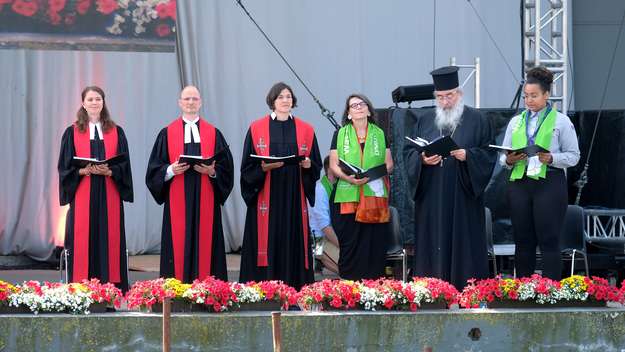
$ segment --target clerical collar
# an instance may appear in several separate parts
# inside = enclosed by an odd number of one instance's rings
[[[102,140],[103,139],[103,135],[101,126],[101,122],[94,123],[90,122],[89,123],[89,128],[90,138],[91,140],[95,139],[95,130],[97,127],[98,135],[98,139]]]
[[[276,120],[277,116],[277,114],[276,113],[272,111],[272,114],[271,112],[270,116],[272,120]],[[288,119],[293,119],[292,113],[291,115],[290,113]]]
[[[184,123],[184,143],[186,144],[194,142],[199,143],[201,142],[200,137],[199,131],[196,123],[200,120],[198,115],[193,121],[189,121],[184,117],[182,117]]]
[[[192,123],[194,124],[198,122],[199,120],[199,116],[196,116],[194,120],[191,121],[187,119],[183,116],[182,118],[185,123],[187,124]]]

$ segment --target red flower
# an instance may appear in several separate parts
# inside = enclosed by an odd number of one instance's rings
[[[15,0],[15,1],[12,6],[13,11],[23,16],[31,17],[32,16],[36,13],[38,9],[38,5],[36,1],[34,0]]]
[[[118,5],[116,0],[96,0],[97,4],[97,10],[103,14],[107,15],[118,9]]]
[[[162,19],[171,18],[175,21],[176,19],[176,0],[172,0],[167,3],[162,3],[156,6],[156,10],[158,14],[158,17]]]
[[[62,19],[58,12],[54,12],[50,11],[49,14],[50,23],[53,25],[58,25],[60,24]]]
[[[91,6],[91,0],[79,0],[77,4],[76,5],[76,10],[79,14],[84,15],[88,11]]]
[[[157,26],[155,30],[158,36],[160,37],[164,37],[172,33],[171,32],[169,25],[163,24],[161,24]]]
[[[66,0],[48,0],[48,3],[50,14],[59,12],[60,11],[64,8],[66,4]]]

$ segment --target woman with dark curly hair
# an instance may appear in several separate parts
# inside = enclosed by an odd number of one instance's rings
[[[123,201],[133,202],[132,178],[126,138],[123,130],[112,121],[105,102],[105,95],[102,89],[96,86],[88,86],[81,92],[82,104],[77,113],[77,120],[65,130],[62,139],[58,164],[60,205],[70,205],[66,220],[65,247],[69,252],[68,269],[70,281],[79,282],[85,279],[96,278],[103,282],[112,282],[125,291],[128,287]],[[121,154],[127,155],[113,165],[91,163],[81,168],[74,161],[75,157],[105,160]]]
[[[576,165],[580,156],[577,138],[574,127],[569,118],[552,107],[548,101],[554,74],[545,67],[536,67],[528,70],[524,90],[524,98],[527,109],[510,120],[506,131],[503,146],[516,150],[533,145],[540,146],[544,152],[539,152],[535,155],[511,152],[501,156],[500,163],[512,171],[509,180],[508,192],[515,245],[515,261],[517,276],[526,277],[533,274],[536,266],[536,246],[539,246],[543,260],[543,276],[557,280],[561,278],[560,236],[567,208],[568,198],[566,176],[566,169]]]

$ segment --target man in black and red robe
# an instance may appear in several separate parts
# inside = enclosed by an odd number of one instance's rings
[[[233,184],[233,162],[229,147],[220,131],[199,116],[201,101],[199,90],[195,87],[189,85],[181,91],[179,103],[183,115],[162,129],[157,138],[150,157],[146,177],[146,184],[158,204],[165,204],[163,213],[160,270],[161,277],[174,277],[184,282],[191,282],[195,279],[203,279],[210,275],[223,280],[227,280],[226,258],[221,216],[221,208],[231,191]],[[201,163],[192,166],[178,161],[180,155],[200,156],[204,159],[215,157],[214,161],[208,165]]]

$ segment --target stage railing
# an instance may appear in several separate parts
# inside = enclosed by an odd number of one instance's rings
[[[588,208],[584,210],[586,217],[586,224],[585,235],[587,243],[618,245],[623,245],[625,251],[625,209],[596,209]]]

